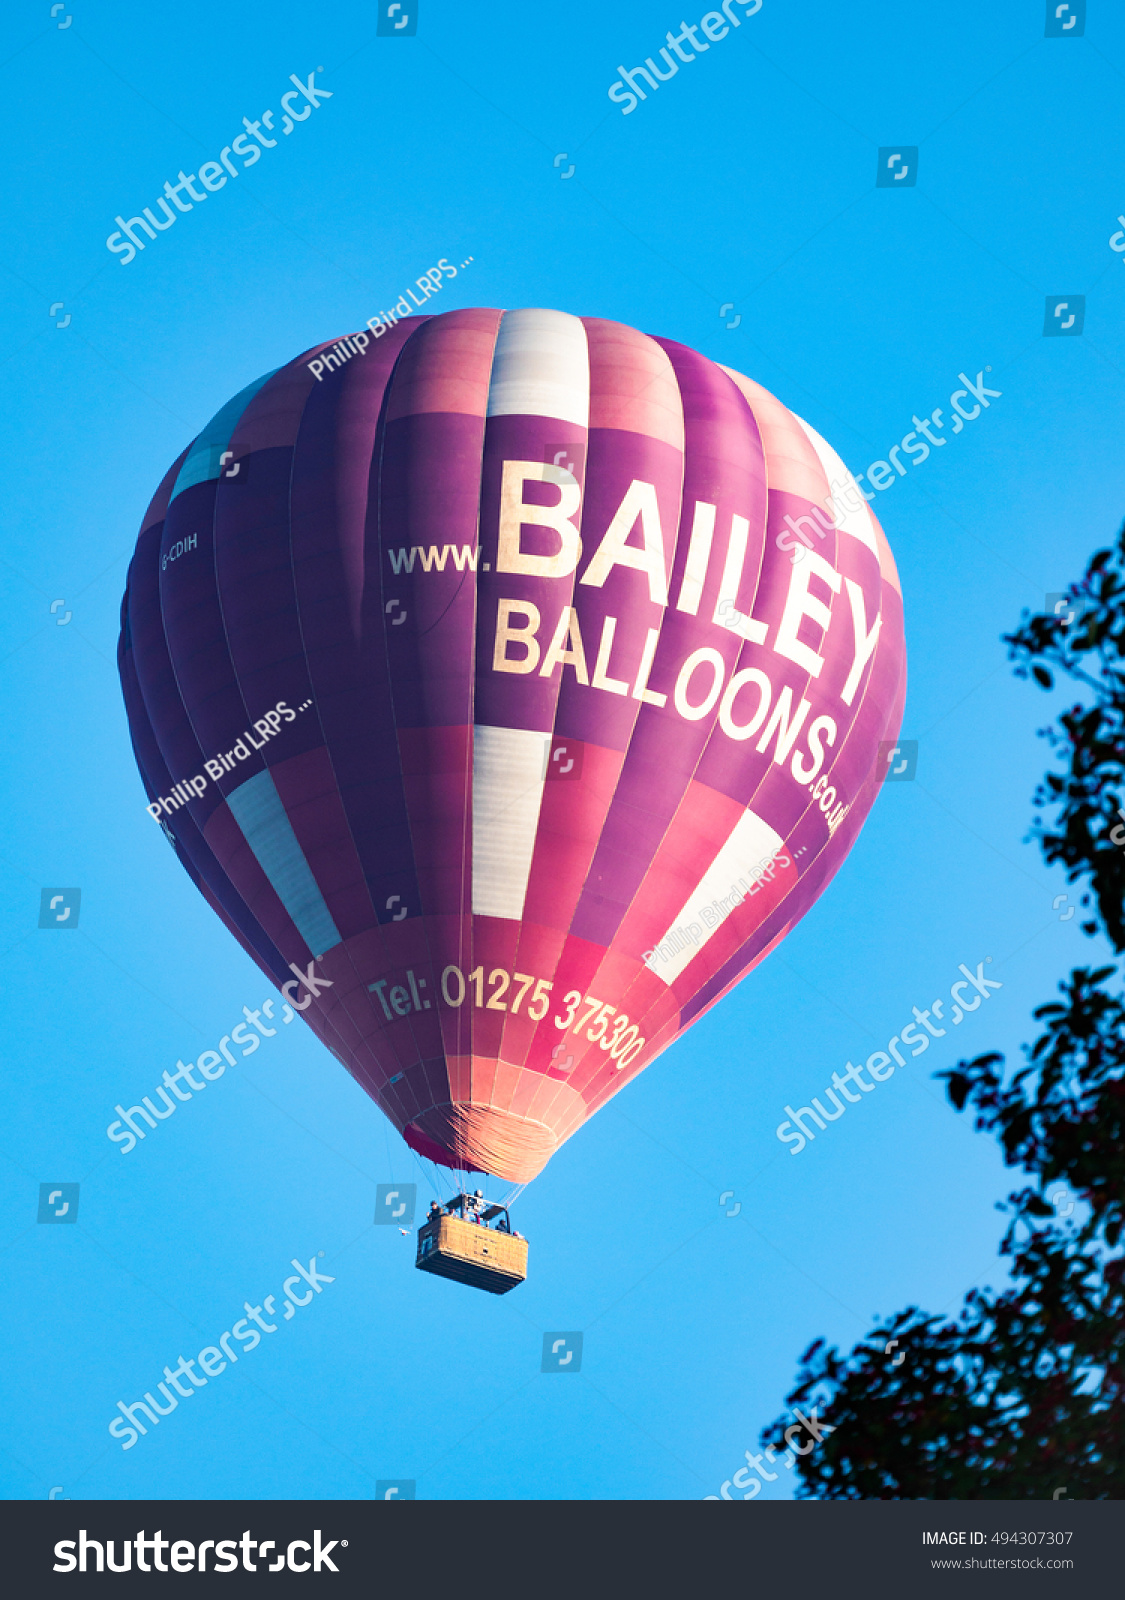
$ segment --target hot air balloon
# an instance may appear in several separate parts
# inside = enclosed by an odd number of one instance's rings
[[[893,557],[864,494],[828,443],[758,384],[686,347],[609,321],[547,310],[472,309],[414,318],[312,349],[243,391],[220,410],[167,473],[143,521],[123,601],[119,665],[133,745],[152,812],[210,907],[419,1154],[447,1168],[528,1182],[562,1144],[766,956],[816,901],[849,852],[886,772],[878,750],[896,740],[906,691],[902,603]]]

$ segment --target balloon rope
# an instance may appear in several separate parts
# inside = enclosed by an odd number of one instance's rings
[[[428,1158],[421,1156],[417,1151],[411,1151],[418,1165],[426,1184],[432,1189],[435,1198],[441,1199],[441,1183],[436,1164]]]
[[[393,1166],[394,1166],[389,1139],[389,1124],[385,1116],[382,1118],[384,1135],[387,1166],[386,1170],[391,1183],[395,1182]]]

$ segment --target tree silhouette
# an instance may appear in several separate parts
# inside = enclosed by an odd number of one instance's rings
[[[1120,1251],[1125,1201],[1125,1001],[1110,988],[1117,968],[1073,970],[1059,986],[1061,998],[1035,1009],[1043,1030],[1015,1070],[994,1052],[939,1073],[956,1110],[972,1109],[976,1130],[996,1135],[1006,1162],[1032,1180],[1007,1198],[1010,1221],[1000,1252],[1011,1261],[1011,1286],[1000,1294],[974,1289],[952,1321],[912,1307],[879,1324],[845,1357],[818,1338],[805,1353],[788,1405],[795,1410],[817,1407],[824,1440],[797,1460],[799,1498],[979,1499],[1118,1498],[1125,1495],[1125,1434],[1120,1419],[1125,1390],[1125,1262]],[[1086,934],[1103,933],[1119,956],[1125,946],[1125,659],[1125,527],[1114,548],[1097,552],[1056,612],[1027,616],[1006,641],[1018,675],[1049,689],[1062,677],[1085,693],[1043,733],[1065,770],[1047,772],[1033,799],[1042,814],[1032,829],[1047,862],[1064,864],[1069,882],[1082,883]],[[763,1432],[762,1447],[782,1452],[793,1419],[785,1415]],[[886,1350],[893,1339],[906,1361]]]

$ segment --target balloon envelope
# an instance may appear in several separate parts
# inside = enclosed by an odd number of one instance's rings
[[[401,321],[378,338],[318,347],[245,390],[222,409],[167,473],[143,521],[123,603],[119,663],[134,748],[153,812],[209,905],[418,1152],[444,1164],[526,1181],[578,1127],[757,964],[813,904],[849,852],[886,771],[878,747],[897,738],[906,684],[901,592],[888,545],[865,499],[830,445],[757,384],[685,347],[612,322],[551,311],[475,309]]]

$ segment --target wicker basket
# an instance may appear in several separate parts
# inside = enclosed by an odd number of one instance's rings
[[[527,1273],[528,1241],[444,1213],[438,1219],[426,1223],[419,1231],[416,1267],[497,1294],[506,1293],[525,1280]]]

